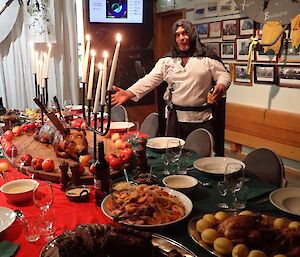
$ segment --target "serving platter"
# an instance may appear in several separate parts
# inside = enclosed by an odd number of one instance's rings
[[[288,188],[281,188],[274,191],[270,194],[269,198],[272,204],[279,209],[285,212],[296,215],[300,216],[300,188],[295,188],[292,187]]]
[[[147,142],[146,146],[151,149],[159,151],[164,150],[167,148],[167,144],[168,140],[179,140],[179,141],[182,147],[185,143],[186,142],[182,139],[174,137],[155,137],[147,140]],[[175,145],[174,147],[176,147]]]
[[[15,212],[9,208],[3,207],[0,206],[0,233],[5,230],[12,225],[15,220],[16,216]]]
[[[193,164],[195,168],[203,172],[216,175],[224,175],[226,168],[227,164],[230,163],[236,163],[241,164],[245,169],[245,164],[239,160],[233,158],[227,157],[206,157],[196,160]]]
[[[152,234],[152,242],[153,246],[155,246],[159,248],[164,252],[168,252],[174,249],[181,253],[183,257],[198,257],[193,252],[181,244],[177,242],[176,241],[162,235],[153,233],[155,234]],[[42,249],[40,253],[40,257],[55,257],[59,256],[59,251],[57,245],[56,247],[56,242],[57,238],[54,238],[54,239],[47,243]]]
[[[148,229],[158,228],[170,225],[176,223],[177,223],[184,219],[191,213],[193,206],[192,201],[184,194],[178,191],[169,188],[161,187],[162,189],[168,193],[173,196],[176,196],[182,203],[185,209],[185,214],[181,217],[180,218],[170,222],[158,224],[150,225],[138,224],[130,223],[124,220],[120,221],[119,222],[126,225],[139,228]],[[109,218],[113,220],[114,218],[107,206],[111,201],[112,197],[111,193],[110,195],[106,196],[102,202],[101,207],[102,210],[105,215]]]

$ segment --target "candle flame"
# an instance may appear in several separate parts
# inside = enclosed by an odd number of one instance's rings
[[[48,48],[51,48],[53,46],[51,45],[53,44],[49,43],[47,44]]]
[[[104,51],[103,54],[104,59],[107,59],[108,57],[108,52],[106,51]]]
[[[121,41],[121,34],[119,33],[116,34],[116,39],[119,44]]]
[[[98,63],[98,67],[101,71],[103,68],[103,64],[102,63]]]
[[[93,58],[96,54],[95,50],[93,48],[91,51],[91,55]]]
[[[89,41],[91,40],[91,37],[88,33],[86,36],[86,40]]]

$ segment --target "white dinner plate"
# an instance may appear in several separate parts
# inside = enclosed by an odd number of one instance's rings
[[[300,216],[300,188],[292,187],[288,188],[281,188],[276,190],[271,193],[269,197],[271,202],[273,205],[281,210],[291,214],[298,215]]]
[[[115,131],[122,131],[126,130],[135,126],[136,125],[132,122],[111,122],[110,125],[110,130]]]
[[[147,142],[146,146],[149,148],[156,150],[163,150],[167,148],[167,144],[168,140],[174,140],[172,139],[179,140],[182,146],[183,145],[185,144],[185,141],[182,139],[174,137],[155,137],[147,140]]]
[[[142,228],[157,228],[176,223],[184,219],[191,213],[193,206],[192,201],[184,194],[178,191],[169,188],[163,187],[163,189],[171,195],[176,196],[183,204],[185,208],[185,215],[180,218],[176,220],[171,222],[153,225],[144,225],[127,223],[126,221],[121,221],[119,222],[130,226],[132,226]],[[107,195],[102,202],[101,207],[102,210],[105,215],[111,219],[113,219],[113,217],[110,213],[110,211],[106,208],[107,202],[111,199],[111,195]]]
[[[68,109],[74,111],[81,111],[82,109],[82,105],[69,105],[65,106],[65,109]],[[87,109],[87,106],[84,107]]]
[[[225,172],[226,167],[228,163],[236,163],[241,164],[245,169],[245,164],[242,162],[236,159],[228,157],[205,157],[197,160],[193,164],[195,168],[201,171],[212,174],[219,175],[223,175]]]
[[[16,215],[14,211],[8,208],[0,206],[0,233],[6,229],[11,226],[14,221],[16,217]]]

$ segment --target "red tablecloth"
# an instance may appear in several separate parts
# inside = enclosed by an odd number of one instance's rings
[[[90,197],[90,201],[86,203],[76,203],[70,202],[60,188],[59,184],[53,184],[55,197],[52,209],[53,208],[55,212],[55,219],[54,223],[56,230],[55,235],[57,235],[68,229],[73,229],[76,225],[81,224],[93,223],[106,224],[111,223],[111,220],[106,217],[101,210],[95,203],[94,191],[92,190]],[[9,228],[0,234],[0,241],[7,240],[21,244],[15,256],[18,257],[38,257],[42,248],[46,243],[43,237],[38,241],[34,243],[27,242],[24,235],[22,225],[20,221],[16,220]],[[0,206],[11,208],[13,210],[18,209],[22,210],[25,216],[31,216],[39,213],[39,209],[31,202],[21,205],[14,205],[7,202],[3,193],[0,193]],[[17,174],[19,172],[11,168],[10,167],[10,172]],[[0,162],[5,162],[3,158]]]

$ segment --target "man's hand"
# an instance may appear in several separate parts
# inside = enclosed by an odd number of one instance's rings
[[[134,97],[135,95],[131,92],[127,90],[124,90],[115,86],[113,86],[113,91],[115,91],[115,92],[112,96],[112,105],[117,106],[118,106],[126,102],[130,99]]]
[[[215,102],[219,101],[226,92],[227,89],[226,88],[224,84],[219,84],[221,83],[217,84],[214,88],[214,90],[212,94],[213,94],[213,98]]]

